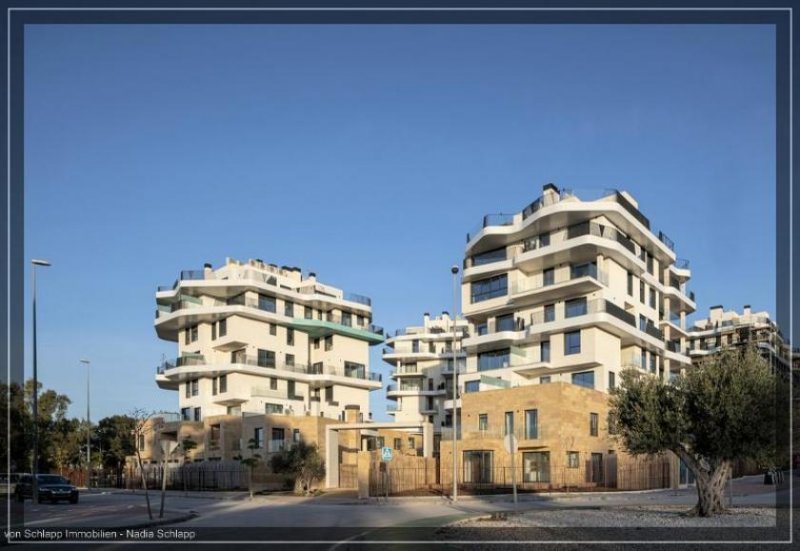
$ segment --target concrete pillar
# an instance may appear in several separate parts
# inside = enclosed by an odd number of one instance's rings
[[[366,451],[358,452],[358,459],[357,457],[358,465],[357,471],[358,481],[358,495],[359,499],[365,499],[369,497],[369,477],[371,465],[371,453]]]
[[[339,484],[339,432],[327,426],[325,430],[326,434],[325,440],[326,444],[325,453],[326,479],[326,489],[338,488]]]
[[[426,422],[422,423],[423,435],[423,457],[432,457],[434,448],[433,445],[433,438],[434,434],[433,427],[432,423]]]

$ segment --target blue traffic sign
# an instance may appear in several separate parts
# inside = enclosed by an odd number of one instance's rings
[[[391,461],[393,456],[393,452],[392,448],[388,447],[383,447],[382,450],[382,461]]]

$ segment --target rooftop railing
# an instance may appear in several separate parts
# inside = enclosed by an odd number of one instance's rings
[[[666,245],[670,250],[674,251],[674,242],[665,234],[661,231],[658,232],[658,237],[660,241]]]
[[[674,264],[674,267],[678,269],[689,269],[690,263],[688,259],[685,259],[677,258]]]
[[[483,217],[483,220],[481,225],[467,234],[467,243],[476,235],[485,228],[491,226],[507,226],[513,224],[514,214],[496,213],[498,214],[488,214]]]

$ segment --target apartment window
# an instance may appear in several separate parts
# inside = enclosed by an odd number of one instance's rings
[[[503,247],[475,255],[472,256],[472,266],[479,266],[499,261],[506,260],[507,256],[505,247]]]
[[[550,345],[550,340],[546,341],[542,341],[540,345],[540,362],[550,362],[550,354],[551,350]]]
[[[285,445],[285,430],[282,428],[277,428],[273,427],[271,430],[271,434],[270,451],[280,451],[284,449]]]
[[[544,306],[544,323],[555,321],[555,304],[548,304]]]
[[[398,450],[400,450],[402,446],[402,442],[401,438],[394,438],[393,443],[393,449]]]
[[[627,292],[629,296],[633,296],[633,275],[631,272],[627,272]]]
[[[549,232],[545,232],[539,235],[539,241],[540,247],[549,246],[550,244],[550,234]]]
[[[482,352],[478,354],[478,370],[480,371],[496,369],[510,366],[510,349],[506,348],[507,349],[493,350],[495,351]]]
[[[276,336],[277,334],[277,328],[276,324],[272,323],[270,323],[268,324],[269,330],[269,334],[272,336]]]
[[[344,373],[346,377],[357,378],[365,379],[366,373],[366,366],[363,364],[353,362],[345,361],[344,364]]]
[[[295,364],[295,355],[293,354],[286,354],[285,360],[286,366],[293,367]]]
[[[260,294],[258,296],[258,308],[261,310],[273,313],[276,313],[276,299],[273,297]]]
[[[567,355],[577,354],[581,352],[581,335],[580,331],[573,331],[575,332],[564,333],[564,354]]]
[[[643,281],[640,281],[640,297],[639,299],[641,303],[645,303],[645,285]]]
[[[287,394],[289,399],[298,399],[298,396],[296,394],[296,381],[291,380],[287,380]]]
[[[381,449],[381,448],[385,447],[385,437],[382,436],[378,436],[377,439],[376,444],[377,448]]]
[[[270,350],[258,349],[257,364],[260,367],[275,368],[275,352]]]
[[[651,353],[650,356],[650,363],[649,361],[650,369],[651,373],[655,373],[657,368],[656,367],[656,354]]]
[[[543,271],[543,286],[547,286],[555,284],[555,268],[548,268]]]
[[[219,378],[219,393],[226,393],[227,391],[227,375],[221,375]]]
[[[320,348],[320,338],[314,338],[313,341],[313,345],[315,350]]]
[[[514,411],[505,412],[504,419],[504,435],[514,434]]]
[[[184,331],[184,344],[190,344],[190,329],[188,326]]]
[[[257,448],[264,448],[264,427],[255,427],[254,432],[253,439]]]
[[[534,439],[538,438],[538,409],[525,410],[525,439]]]
[[[352,326],[352,314],[349,312],[342,312],[341,321],[342,321],[342,325],[350,327]]]
[[[327,386],[329,387],[325,387],[325,398],[326,402],[330,402],[334,400],[334,395],[333,390],[334,390],[332,386]]]
[[[653,260],[654,260],[653,256],[648,253],[647,256],[647,262],[646,260],[647,266],[647,270],[650,274],[654,274],[654,265]]]
[[[292,437],[292,441],[295,443],[299,443],[301,440],[301,434],[299,429],[293,429]]]
[[[199,380],[196,379],[191,381],[191,396],[197,396],[199,393]]]
[[[311,374],[322,374],[323,372],[323,362],[314,362],[311,367],[310,375]]]
[[[480,391],[479,390],[480,381],[476,380],[472,381],[469,381],[465,382],[464,392],[467,393],[476,392]]]
[[[364,316],[362,315],[357,315],[357,325],[360,327],[364,326]]]
[[[476,326],[476,331],[478,336],[484,335],[488,334],[488,326],[487,322],[484,322],[477,325]]]
[[[496,332],[505,331],[514,331],[514,314],[507,314],[500,316],[496,317]]]
[[[646,331],[647,325],[647,318],[643,315],[639,314],[639,330],[642,331]]]
[[[187,381],[185,385],[185,398],[187,398],[191,397],[191,381]]]
[[[566,451],[567,459],[567,468],[579,468],[579,452],[575,451]]]
[[[646,363],[647,355],[646,350],[642,348],[641,353],[641,358],[639,368],[643,370],[646,369],[647,361]]]
[[[590,436],[594,436],[594,437],[598,436],[598,429],[599,417],[597,413],[590,413]]]
[[[416,449],[415,442],[415,438],[411,437],[409,437],[408,440],[408,448],[413,450]]]
[[[265,403],[265,414],[283,414],[283,404]]]
[[[597,262],[588,262],[580,264],[571,266],[570,270],[571,272],[571,279],[573,279],[586,276],[597,277]]]
[[[542,482],[546,483],[550,482],[550,452],[525,452],[523,455],[523,480],[526,482]]]
[[[215,323],[211,323],[211,340],[215,340],[217,337],[217,324]]]
[[[186,343],[191,342],[196,342],[198,339],[198,325],[194,325],[186,329],[189,333],[189,341]]]
[[[287,334],[286,332],[287,340],[287,345],[292,346],[293,346],[295,342],[294,337],[294,329],[292,328],[287,328]]]
[[[189,421],[190,419],[190,412],[191,408],[185,407],[181,409],[181,417],[183,421]]]
[[[285,301],[284,306],[284,315],[288,317],[294,317],[294,305],[293,303],[289,301]]]
[[[493,277],[478,281],[472,282],[471,287],[471,302],[474,303],[498,297],[507,295],[507,274]]]
[[[313,310],[310,306],[305,306],[304,309],[304,319],[313,319]]]
[[[616,372],[609,372],[608,375],[608,385],[610,389],[616,388],[615,373]]]
[[[565,317],[569,318],[587,314],[587,301],[586,297],[581,297],[575,299],[567,300],[565,303]]]
[[[540,379],[540,384],[547,384],[551,382],[551,376],[541,376]]]
[[[608,433],[614,435],[618,433],[617,428],[616,420],[614,415],[610,411],[607,416]]]
[[[325,337],[325,341],[324,350],[328,351],[332,350],[333,346],[333,335],[330,335]]]
[[[488,414],[483,413],[478,415],[478,430],[480,431],[484,431],[488,430]]]
[[[194,421],[198,422],[202,420],[201,409],[200,407],[195,407],[194,410]]]
[[[217,384],[218,380],[215,376],[213,379],[212,377],[212,395],[217,395]]]
[[[492,466],[493,452],[486,450],[472,450],[463,452],[464,483],[487,483],[492,482]]]
[[[227,332],[227,319],[223,319],[219,321],[218,334],[219,337],[223,337],[226,336]]]
[[[654,309],[656,308],[656,293],[655,289],[651,288],[650,289],[649,291],[650,307]]]
[[[594,388],[594,371],[587,371],[585,372],[573,373],[571,377],[572,379],[572,384],[589,388]]]

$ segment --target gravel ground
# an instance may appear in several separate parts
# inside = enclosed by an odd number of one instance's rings
[[[469,519],[448,525],[448,528],[512,528],[535,527],[616,527],[627,528],[656,527],[660,528],[687,527],[707,528],[716,527],[774,527],[776,522],[775,509],[763,508],[731,508],[724,514],[708,518],[686,516],[687,506],[632,506],[598,509],[541,510],[525,512],[517,514],[509,513],[505,520],[491,520],[487,517]]]

